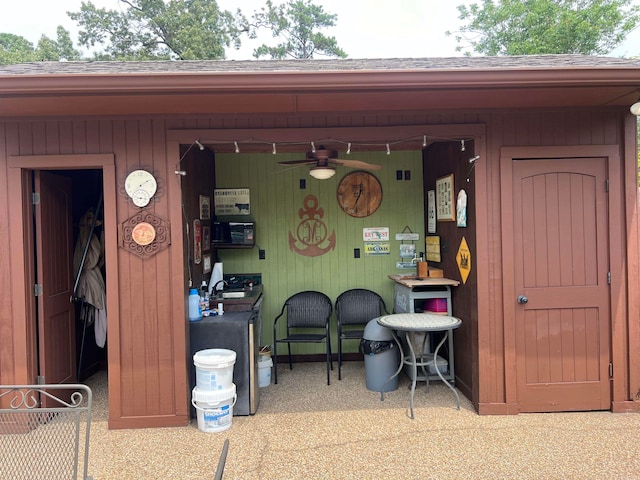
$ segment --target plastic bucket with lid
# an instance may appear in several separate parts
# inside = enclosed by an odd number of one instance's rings
[[[236,390],[236,386],[232,383],[230,387],[220,390],[202,390],[195,386],[192,392],[192,404],[196,410],[198,429],[205,433],[211,433],[223,431],[228,429],[232,426],[233,408],[237,399]]]
[[[199,390],[206,391],[212,391],[228,389],[233,384],[233,370],[236,359],[236,352],[232,350],[222,349],[207,349],[196,352],[193,358],[196,369],[196,386]]]

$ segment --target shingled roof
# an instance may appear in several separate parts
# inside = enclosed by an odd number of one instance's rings
[[[572,69],[640,69],[640,59],[633,59],[580,55],[535,55],[530,56],[455,57],[370,59],[323,59],[301,60],[257,60],[237,61],[233,60],[203,61],[98,61],[64,62],[36,62],[0,66],[0,76],[11,75],[63,75],[96,74],[126,75],[137,74],[221,73],[310,72],[389,71],[458,70],[553,69],[557,68]]]

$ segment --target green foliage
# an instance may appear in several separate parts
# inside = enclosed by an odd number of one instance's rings
[[[266,6],[253,16],[252,23],[249,27],[249,36],[255,39],[258,29],[267,28],[271,30],[273,37],[279,39],[280,43],[275,46],[262,45],[254,50],[253,55],[256,59],[267,55],[274,59],[294,58],[299,59],[310,59],[317,55],[344,58],[348,55],[338,46],[335,37],[328,37],[317,31],[317,29],[336,26],[337,15],[324,12],[323,7],[314,4],[309,0],[291,0],[285,4],[274,6],[271,0],[267,0]]]
[[[468,48],[485,55],[583,54],[606,54],[622,42],[626,35],[637,26],[640,19],[640,7],[632,5],[632,0],[483,0],[481,4],[475,3],[468,6],[458,5],[459,18],[464,24],[456,36],[459,51]]]
[[[34,48],[33,44],[24,38],[13,34],[4,33],[0,33],[0,64],[13,64],[38,61],[58,61],[63,60],[72,61],[80,59],[80,53],[73,48],[73,44],[70,38],[70,34],[61,26],[57,26],[57,40],[53,40],[44,35],[40,39],[37,46]]]
[[[82,1],[80,12],[68,12],[69,17],[80,24],[79,43],[89,49],[99,45],[105,49],[94,55],[95,59],[104,60],[150,60],[161,59],[204,60],[225,58],[225,47],[240,45],[241,24],[247,24],[239,9],[234,16],[230,11],[221,11],[215,0],[120,0],[127,8],[120,10],[109,10],[97,7],[89,1]]]

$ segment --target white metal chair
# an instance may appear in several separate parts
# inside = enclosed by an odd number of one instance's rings
[[[0,478],[5,479],[92,479],[87,475],[88,469],[89,447],[92,400],[92,391],[88,386],[79,384],[60,384],[56,385],[0,385]]]

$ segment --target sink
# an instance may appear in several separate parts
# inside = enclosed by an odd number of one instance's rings
[[[225,299],[243,298],[246,296],[246,292],[243,290],[239,290],[241,291],[223,291],[222,294],[222,298]]]

